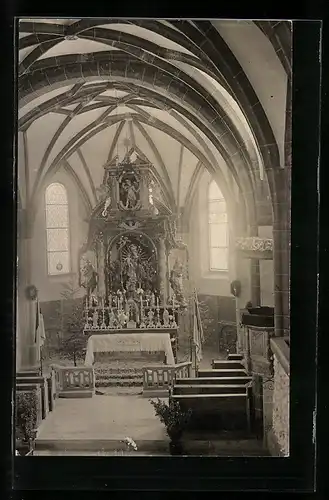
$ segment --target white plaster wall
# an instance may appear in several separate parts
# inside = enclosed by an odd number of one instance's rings
[[[232,51],[238,61],[246,74],[256,93],[265,111],[272,129],[279,148],[281,165],[284,165],[284,151],[285,119],[287,88],[287,75],[270,41],[252,21],[244,20],[240,21],[236,20],[214,20],[212,23]]]
[[[31,242],[31,281],[36,286],[39,291],[39,298],[41,302],[61,299],[62,283],[73,280],[78,287],[78,254],[79,250],[87,238],[88,224],[84,221],[87,217],[87,212],[79,194],[77,187],[67,173],[59,171],[51,180],[51,182],[61,182],[66,188],[68,193],[69,209],[70,237],[71,263],[71,273],[66,275],[49,276],[47,272],[46,236],[45,215],[45,201],[44,196],[41,197],[34,223],[33,234]]]
[[[274,356],[274,379],[273,402],[273,431],[282,453],[285,456],[289,456],[289,445],[290,423],[290,380],[276,356]]]
[[[211,272],[209,269],[209,245],[208,222],[208,187],[211,177],[209,173],[205,171],[200,180],[195,193],[191,210],[189,228],[190,226],[189,242],[190,264],[190,277],[199,293],[206,295],[231,296],[230,289],[230,284],[232,280],[236,279],[237,273],[235,258],[235,253],[232,249],[229,254],[229,270],[226,272]],[[231,222],[230,227],[230,241],[234,242],[234,228]]]

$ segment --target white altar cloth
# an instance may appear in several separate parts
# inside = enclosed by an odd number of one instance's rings
[[[169,333],[150,333],[128,334],[121,333],[119,334],[108,334],[94,335],[90,336],[87,343],[87,347],[85,359],[85,365],[91,366],[94,362],[94,352],[134,352],[138,351],[151,352],[165,352],[167,363],[169,365],[173,365],[175,364],[173,352]]]

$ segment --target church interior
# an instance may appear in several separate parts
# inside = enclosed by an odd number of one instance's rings
[[[290,377],[289,284],[291,133],[291,24],[287,21],[215,20],[61,19],[23,18],[18,26],[17,241],[16,365],[16,453],[28,455],[150,455],[165,454],[289,456],[289,381]]]

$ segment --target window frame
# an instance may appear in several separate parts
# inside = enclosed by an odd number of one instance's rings
[[[45,216],[45,235],[46,257],[47,275],[50,277],[54,277],[67,276],[72,273],[71,252],[71,239],[70,220],[69,199],[67,189],[63,183],[59,182],[52,182],[46,187],[44,196],[45,208],[44,206]],[[66,230],[67,234],[67,250],[49,250],[48,245],[48,231],[52,229],[61,229]],[[47,208],[50,206],[66,206],[67,212],[67,225],[58,227],[48,226],[48,219]],[[68,267],[67,271],[63,272],[59,271],[54,273],[50,271],[49,264],[49,254],[54,254],[56,253],[67,253],[67,257]],[[47,196],[48,191],[50,187],[55,185],[60,186],[65,194],[66,203],[49,203]]]
[[[229,273],[229,229],[227,208],[227,204],[225,199],[216,181],[213,178],[208,185],[207,198],[207,202],[208,242],[208,270],[211,274],[220,273]],[[211,241],[211,226],[215,225],[225,225],[226,229],[226,245],[218,246],[214,246]],[[212,212],[210,212],[211,208],[211,204],[215,202],[223,202],[225,205],[225,210],[221,213],[226,214],[226,222],[219,223],[215,223],[210,220]],[[223,268],[212,267],[212,250],[216,248],[226,250],[227,254],[227,267]],[[216,185],[222,198],[211,198],[210,194],[213,183]]]

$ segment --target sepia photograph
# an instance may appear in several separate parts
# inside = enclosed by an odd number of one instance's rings
[[[291,147],[293,23],[287,20],[56,18],[21,18],[17,21],[17,227],[15,449],[16,456],[147,456],[290,457],[290,327]]]

